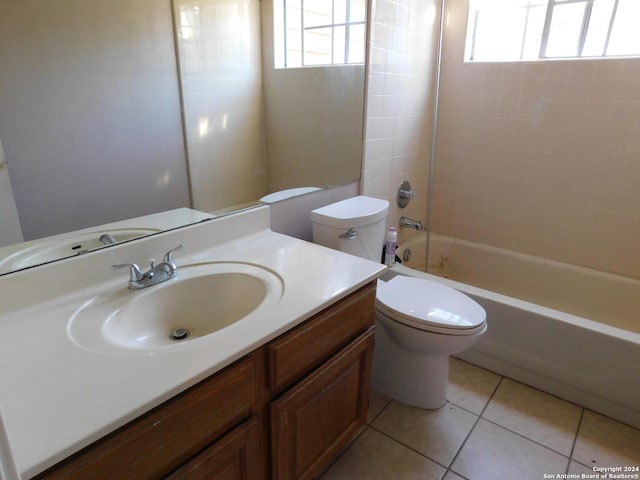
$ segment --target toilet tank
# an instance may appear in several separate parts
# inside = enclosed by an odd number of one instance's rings
[[[384,200],[363,196],[357,196],[313,210],[311,216],[314,243],[378,262],[381,260],[389,202]]]

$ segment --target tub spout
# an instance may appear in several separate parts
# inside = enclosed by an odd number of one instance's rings
[[[414,228],[418,231],[422,231],[423,230],[423,226],[421,221],[411,219],[407,217],[403,216],[402,216],[399,223],[401,227],[407,227]]]

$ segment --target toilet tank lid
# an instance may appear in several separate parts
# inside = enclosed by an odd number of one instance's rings
[[[364,196],[355,196],[311,211],[311,222],[337,228],[347,228],[364,226],[384,219],[388,213],[389,202],[385,200]]]
[[[258,200],[265,204],[269,204],[273,203],[293,197],[321,190],[323,189],[319,187],[298,187],[274,192],[264,196]]]

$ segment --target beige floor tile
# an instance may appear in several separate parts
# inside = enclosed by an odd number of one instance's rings
[[[544,473],[563,473],[567,467],[568,459],[542,446],[481,418],[453,463],[451,470],[471,480],[503,479],[536,480],[542,479]]]
[[[640,466],[640,430],[631,427],[589,410],[585,410],[576,442],[573,455],[573,459],[587,466]]]
[[[449,465],[476,422],[478,417],[450,403],[436,410],[426,410],[406,405],[394,400],[376,419],[371,426],[375,428],[437,462],[445,466]]]
[[[371,423],[380,413],[391,401],[391,398],[387,397],[387,396],[372,390],[371,389],[369,399],[369,405],[367,419],[367,423]]]
[[[450,366],[448,390],[448,400],[453,403],[474,413],[479,415],[487,404],[491,396],[495,390],[501,378],[500,376],[489,371],[451,356],[450,361]]]
[[[442,478],[445,469],[404,446],[369,427],[336,461],[320,478],[320,480],[420,480],[431,479],[436,480]]]
[[[569,456],[574,442],[582,410],[581,407],[538,390],[509,379],[504,379],[498,388],[482,416],[487,419],[552,449],[564,455]]]
[[[568,472],[570,474],[593,474],[597,472],[594,472],[592,467],[588,467],[579,463],[575,461],[571,461],[570,466]]]

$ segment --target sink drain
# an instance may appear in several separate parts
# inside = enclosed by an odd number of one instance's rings
[[[176,329],[172,333],[170,338],[174,340],[181,340],[185,339],[190,335],[190,331],[186,329],[180,328]]]

